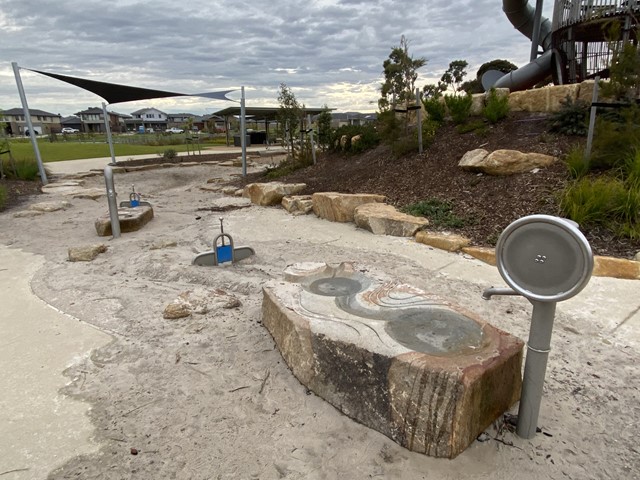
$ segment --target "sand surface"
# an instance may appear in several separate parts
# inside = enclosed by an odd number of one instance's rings
[[[12,211],[0,214],[0,243],[45,257],[31,284],[35,294],[54,307],[110,334],[114,341],[75,362],[65,373],[70,381],[62,393],[88,403],[98,452],[71,458],[48,476],[52,479],[246,479],[356,479],[379,478],[426,479],[627,479],[640,478],[639,415],[640,282],[595,278],[579,296],[558,305],[539,424],[543,432],[526,441],[497,423],[455,460],[431,458],[408,451],[377,432],[358,424],[306,389],[291,374],[261,321],[262,286],[280,279],[284,267],[295,262],[353,262],[372,266],[403,282],[451,299],[513,334],[527,340],[532,305],[521,297],[502,297],[486,302],[480,296],[487,286],[505,286],[496,269],[464,255],[444,253],[406,239],[375,236],[352,225],[332,223],[309,216],[291,216],[282,209],[250,206],[219,213],[209,209],[226,205],[247,206],[247,200],[201,189],[208,179],[227,179],[239,169],[205,165],[116,174],[116,186],[123,200],[132,183],[154,207],[155,218],[141,230],[115,239],[95,235],[94,219],[108,213],[106,200],[75,199],[59,193],[39,197],[32,202],[69,200],[73,207],[33,217],[14,219]],[[237,264],[211,268],[190,265],[196,253],[209,250],[222,216],[236,244],[254,247],[256,255]],[[164,320],[163,308],[183,293],[203,307],[185,319]],[[109,249],[91,262],[68,262],[68,248],[104,242]],[[84,188],[105,188],[101,176],[84,179]],[[3,479],[32,478],[18,473],[3,475]]]

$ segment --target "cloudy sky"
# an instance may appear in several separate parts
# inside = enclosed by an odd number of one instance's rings
[[[135,86],[188,93],[246,87],[247,106],[276,106],[279,84],[288,84],[299,102],[313,108],[327,105],[340,111],[375,111],[382,77],[382,64],[403,34],[409,39],[410,55],[424,58],[429,62],[420,71],[418,86],[437,81],[452,60],[463,59],[469,61],[468,78],[473,78],[481,63],[500,58],[522,65],[528,62],[530,41],[514,29],[502,11],[502,0],[258,0],[248,1],[108,0],[0,0],[0,109],[20,107],[11,61],[23,67]],[[51,78],[20,70],[30,108],[68,115],[92,106],[100,106],[103,98]],[[109,110],[125,113],[152,106],[167,112],[211,113],[234,104],[191,97],[111,104]],[[546,0],[545,15],[551,16],[552,1]]]

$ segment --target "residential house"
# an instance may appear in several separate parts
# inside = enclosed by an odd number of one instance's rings
[[[75,114],[80,118],[81,125],[79,131],[86,133],[106,133],[105,126],[103,109],[98,107],[91,107]],[[115,112],[111,112],[107,111],[109,118],[109,125],[112,132],[121,132],[125,131],[125,122],[126,116]]]
[[[34,132],[38,134],[60,133],[61,129],[61,115],[51,113],[36,109],[29,109]],[[0,110],[0,121],[6,123],[5,133],[9,135],[20,136],[24,135],[28,129],[25,118],[23,108],[13,108],[6,110]]]
[[[176,113],[174,114],[167,114],[167,127],[170,128],[174,127],[179,128],[186,129],[187,125],[191,124],[193,130],[199,131],[205,129],[204,120],[202,116],[189,113]]]
[[[127,130],[132,131],[137,131],[142,126],[146,130],[151,129],[161,131],[166,130],[168,125],[168,115],[160,110],[153,108],[144,108],[131,113],[131,118],[126,119]]]
[[[63,117],[61,121],[61,124],[64,129],[66,127],[76,129],[81,132],[82,127],[82,123],[81,118],[75,115],[70,115],[72,116]]]
[[[349,125],[364,125],[373,122],[377,119],[377,113],[371,113],[346,112],[344,113],[331,113],[332,118],[331,125],[332,128],[338,128],[342,126]]]
[[[226,127],[224,118],[217,115],[210,114],[212,115],[206,115],[202,116],[203,126],[201,129],[212,133],[221,133],[226,132]]]

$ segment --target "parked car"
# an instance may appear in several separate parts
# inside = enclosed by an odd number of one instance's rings
[[[166,133],[184,133],[184,130],[179,128],[173,127],[166,130]]]
[[[74,128],[68,127],[63,127],[61,131],[62,134],[70,134],[79,133],[79,130]]]

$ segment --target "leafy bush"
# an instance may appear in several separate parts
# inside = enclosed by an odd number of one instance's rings
[[[470,115],[472,104],[472,95],[445,95],[445,103],[453,121],[456,125],[464,123]]]
[[[167,159],[168,160],[173,160],[177,155],[177,153],[175,149],[165,149],[163,153],[163,158]]]
[[[561,103],[560,109],[552,115],[550,126],[551,131],[567,135],[580,136],[586,136],[588,132],[589,107],[587,103],[581,100],[574,101],[569,95]]]
[[[582,146],[578,145],[571,149],[565,158],[566,163],[571,177],[577,179],[584,177],[589,172],[590,164],[589,159],[585,158],[585,154]]]
[[[429,119],[432,121],[440,123],[444,122],[446,115],[446,106],[440,97],[432,97],[428,98],[424,98],[422,102]]]
[[[6,204],[7,193],[6,188],[2,185],[0,185],[0,210],[4,208]]]
[[[508,95],[499,96],[494,88],[491,88],[484,107],[482,112],[484,117],[491,123],[494,124],[503,119],[506,118],[509,112]]]
[[[452,207],[450,203],[446,201],[442,201],[438,199],[433,198],[405,206],[400,210],[405,213],[416,216],[423,216],[428,218],[433,226],[451,228],[460,228],[466,224],[466,220],[455,215],[452,211]]]

